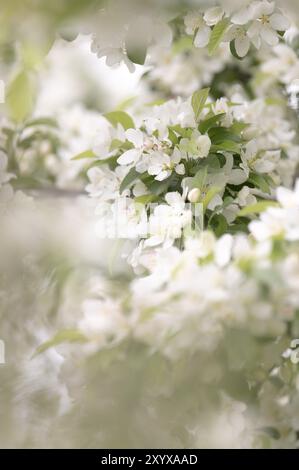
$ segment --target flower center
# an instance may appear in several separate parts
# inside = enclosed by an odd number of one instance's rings
[[[270,20],[269,22],[269,16],[264,14],[260,17],[260,19],[261,23],[265,25],[265,24],[269,24]]]

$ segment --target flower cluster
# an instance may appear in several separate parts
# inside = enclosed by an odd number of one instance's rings
[[[183,251],[175,247],[149,247],[140,254],[139,262],[145,273],[130,284],[129,297],[120,295],[112,300],[103,293],[103,283],[98,288],[102,293],[84,303],[83,309],[84,315],[77,326],[86,336],[89,344],[84,347],[87,355],[98,350],[107,351],[121,351],[128,338],[132,341],[146,345],[152,357],[162,355],[170,362],[169,367],[207,358],[208,365],[201,364],[199,391],[205,394],[201,397],[209,408],[210,402],[202,387],[218,384],[222,403],[215,422],[210,418],[211,435],[208,440],[200,433],[201,414],[191,423],[185,416],[190,432],[188,443],[203,446],[265,446],[295,446],[298,415],[296,394],[298,390],[298,373],[290,360],[291,348],[291,339],[297,330],[299,263],[298,249],[299,233],[299,180],[294,191],[279,187],[277,191],[277,206],[267,208],[258,220],[250,224],[251,238],[241,234],[233,235],[225,234],[217,240],[213,232],[205,231],[195,237],[189,237]],[[244,386],[250,395],[237,402],[226,392],[223,371],[225,367],[234,372],[234,381],[239,373],[246,378]],[[223,416],[234,421],[242,436],[232,437],[234,426],[225,438],[219,436],[219,421]],[[229,362],[224,366],[223,353]],[[186,380],[187,370],[183,378],[176,380]]]
[[[96,210],[99,219],[97,230],[101,237],[146,239],[145,245],[157,245],[181,239],[185,228],[189,230],[199,216],[197,229],[201,230],[203,226],[215,230],[217,234],[246,230],[248,219],[245,208],[273,197],[275,188],[283,181],[287,185],[298,161],[295,157],[294,131],[275,105],[267,105],[263,98],[248,103],[240,96],[235,96],[236,102],[222,98],[213,102],[208,96],[208,89],[204,89],[193,94],[191,99],[183,101],[179,99],[167,101],[161,105],[157,105],[136,116],[140,126],[135,126],[132,118],[125,112],[109,113],[105,124],[93,147],[92,165],[88,172],[90,183],[86,189],[98,204]],[[200,208],[200,214],[195,212],[196,206]]]
[[[0,152],[0,209],[3,203],[4,204],[12,197],[13,193],[12,187],[9,183],[9,182],[14,176],[13,174],[8,172],[7,169],[7,165],[8,161],[7,156],[1,149]]]
[[[290,22],[275,5],[275,2],[264,0],[250,3],[251,4],[229,16],[226,15],[224,10],[220,7],[214,7],[207,10],[203,13],[199,12],[189,12],[185,18],[186,34],[194,36],[194,43],[195,47],[213,46],[215,42],[220,43],[221,41],[230,42],[231,49],[234,54],[241,58],[247,55],[252,43],[258,50],[263,43],[273,47],[279,43],[279,33],[284,32],[289,28]]]
[[[82,106],[75,105],[67,109],[61,109],[57,113],[47,116],[37,115],[27,120],[21,125],[16,125],[12,120],[5,120],[1,128],[0,135],[1,145],[9,158],[3,156],[3,169],[7,164],[9,169],[15,176],[16,186],[20,188],[41,188],[48,187],[79,189],[83,189],[86,179],[83,171],[86,166],[85,160],[71,161],[92,145],[97,135],[103,126],[101,119],[96,112],[91,111]],[[11,178],[11,174],[6,174],[6,178]]]
[[[135,14],[123,2],[115,1],[109,3],[106,9],[100,11],[94,22],[92,29],[92,38],[91,51],[96,53],[99,58],[106,57],[106,64],[113,67],[118,66],[123,62],[132,73],[135,69],[135,64],[143,64],[146,56],[148,46],[156,44],[167,47],[171,44],[172,38],[171,30],[166,23],[158,19],[152,13],[144,14],[138,14],[138,10]]]
[[[131,97],[106,114],[103,110],[112,108],[107,95],[102,99],[98,85],[81,78],[64,82],[62,71],[52,74],[69,49],[61,39],[58,42],[58,55],[39,76],[43,93],[34,93],[34,79],[38,79],[41,57],[46,53],[31,43],[9,46],[8,63],[13,65],[12,81],[7,73],[7,116],[0,116],[0,214],[4,214],[1,242],[5,247],[1,265],[5,273],[0,282],[0,326],[9,339],[16,332],[17,316],[23,315],[28,325],[19,334],[21,361],[14,360],[18,372],[16,413],[24,417],[18,439],[36,446],[46,443],[60,444],[60,432],[70,423],[84,430],[84,437],[70,434],[70,447],[87,442],[90,447],[298,447],[299,407],[299,143],[298,142],[299,61],[295,26],[273,0],[244,1],[240,10],[232,0],[195,11],[182,10],[180,2],[107,0],[97,15],[92,8],[69,25],[91,35],[91,50],[111,68],[123,64],[132,72],[142,73],[142,96]],[[50,397],[52,416],[40,427],[38,402]],[[88,69],[89,60],[98,62],[88,49],[85,63],[83,48],[75,61],[78,68]],[[59,81],[59,94],[52,100],[52,90]],[[63,100],[64,85],[69,83],[70,94]],[[98,432],[98,423],[106,423],[105,430]],[[83,44],[79,36],[72,48]],[[16,312],[13,322],[6,312]],[[99,75],[96,66],[91,82]]]

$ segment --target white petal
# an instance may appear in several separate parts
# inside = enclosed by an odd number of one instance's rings
[[[160,172],[155,178],[155,180],[160,181],[162,181],[169,177],[171,173],[169,170],[164,170]]]
[[[209,41],[211,29],[207,26],[204,26],[199,29],[198,30],[194,39],[194,43],[195,47],[206,47]]]
[[[134,144],[135,147],[139,147],[140,148],[143,144],[144,138],[143,140],[143,135],[142,131],[133,129],[128,129],[125,133],[127,138],[130,142]]]
[[[251,25],[247,31],[247,36],[251,38],[259,35],[262,28],[262,24],[258,21],[253,21]]]
[[[262,29],[261,30],[260,34],[262,38],[268,45],[273,46],[277,45],[279,41],[277,34],[273,29],[268,26],[264,25]]]
[[[251,9],[252,17],[256,19],[260,18],[264,15],[268,16],[272,14],[275,8],[275,3],[273,2],[269,2],[267,0],[263,1],[256,1],[252,3]]]
[[[136,149],[130,149],[122,154],[118,159],[117,162],[121,165],[129,164],[135,162],[140,156],[140,150]]]
[[[224,266],[230,261],[233,243],[233,237],[229,234],[225,234],[218,240],[216,245],[215,252],[215,260],[218,265],[218,266],[222,267]]]
[[[170,192],[165,195],[165,199],[167,203],[171,206],[175,206],[181,204],[182,204],[182,198],[178,191],[174,192]]]
[[[159,174],[162,168],[160,164],[153,164],[148,167],[148,173],[151,175],[155,175]]]
[[[228,180],[228,183],[235,185],[239,185],[243,183],[247,180],[247,176],[245,172],[243,170],[239,169],[233,169],[231,173]]]
[[[223,201],[220,195],[218,194],[216,194],[209,203],[208,205],[208,209],[213,210],[218,206],[222,205]]]
[[[261,40],[260,36],[253,36],[255,37],[251,37],[251,40],[252,44],[257,48],[255,49],[260,49],[261,45]]]
[[[179,163],[181,159],[182,156],[180,151],[176,146],[173,152],[171,157],[171,161],[174,163]]]
[[[239,25],[245,25],[250,19],[250,13],[248,8],[244,8],[240,10],[240,11],[233,15],[231,19],[232,23]]]
[[[226,32],[224,36],[224,42],[229,42],[235,38],[239,29],[239,26],[235,25],[231,25]]]
[[[279,187],[276,192],[277,196],[277,199],[282,206],[285,207],[291,207],[296,206],[297,201],[296,200],[295,195],[292,191],[288,189],[283,187]]]
[[[176,166],[175,169],[176,173],[180,175],[184,175],[185,173],[185,169],[184,164],[180,164]]]
[[[235,41],[235,48],[237,53],[239,57],[245,57],[249,50],[250,45],[250,41],[248,37],[246,36],[241,35],[237,37]]]
[[[209,137],[207,135],[203,135],[198,138],[197,142],[199,153],[199,157],[202,158],[206,157],[209,153],[211,145],[211,141]]]
[[[215,7],[210,8],[205,12],[204,16],[204,20],[207,24],[208,26],[212,26],[216,24],[220,21],[224,14],[224,10],[221,7],[217,6]]]
[[[274,29],[278,31],[283,31],[287,30],[290,26],[290,22],[289,21],[286,17],[281,14],[277,13],[274,13],[270,18],[270,23],[273,29]]]

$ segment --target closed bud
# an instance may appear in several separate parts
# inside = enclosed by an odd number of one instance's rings
[[[198,202],[200,197],[201,193],[200,189],[197,188],[193,188],[188,194],[188,200],[192,203],[194,203]]]

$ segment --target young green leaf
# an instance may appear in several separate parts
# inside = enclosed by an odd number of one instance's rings
[[[195,187],[202,189],[205,183],[208,171],[208,169],[207,164],[205,167],[198,170],[194,178],[194,181]]]
[[[135,128],[134,122],[130,115],[123,111],[118,110],[120,111],[115,111],[104,114],[104,118],[105,116],[109,121],[115,128],[118,124],[122,125],[122,126],[125,130],[131,128]]]
[[[137,172],[135,168],[131,168],[127,175],[125,177],[122,181],[120,187],[120,194],[122,194],[122,192],[133,184],[136,180],[136,179],[140,178],[140,173]]]
[[[152,194],[146,194],[144,195],[140,195],[142,196],[135,197],[134,201],[137,203],[146,205],[147,204],[154,201],[158,199],[158,197],[156,195]]]
[[[80,331],[76,330],[63,330],[59,332],[53,337],[53,338],[41,344],[36,350],[33,357],[40,354],[44,352],[50,348],[57,346],[63,343],[72,343],[76,342],[83,343],[87,341],[87,339]]]
[[[216,50],[220,44],[227,29],[230,23],[229,19],[227,18],[223,18],[225,19],[220,20],[214,27],[212,31],[208,45],[208,50],[209,54],[213,54]]]
[[[198,125],[198,130],[203,134],[205,133],[222,119],[225,115],[225,113],[221,113],[213,116],[200,122],[199,127]]]
[[[96,158],[96,156],[92,150],[88,150],[81,152],[82,153],[75,155],[77,156],[72,157],[71,161],[72,160],[79,160],[91,158]]]
[[[225,141],[230,140],[228,141],[240,142],[241,139],[240,139],[239,135],[233,133],[229,130],[225,128],[221,127],[212,127],[209,131],[208,133],[211,140],[213,144],[219,144]]]
[[[237,142],[226,140],[228,141],[221,142],[220,144],[214,145],[211,146],[211,152],[227,151],[230,152],[240,154],[240,144],[236,143]]]
[[[253,173],[250,173],[250,175],[248,181],[265,193],[270,194],[271,192],[271,186],[267,180],[267,178],[268,177]]]
[[[193,93],[192,97],[191,102],[195,117],[195,120],[198,121],[201,113],[204,107],[208,97],[210,89],[209,88],[205,88],[205,89],[200,90]]]
[[[35,119],[25,122],[24,128],[32,127],[36,126],[40,126],[40,125],[44,126],[53,127],[57,128],[58,126],[57,122],[55,119],[46,117],[43,117]]]
[[[238,216],[246,216],[254,214],[262,213],[263,212],[269,207],[279,207],[279,205],[277,202],[269,200],[264,200],[262,201],[258,201],[257,203],[249,205],[250,206],[245,207],[239,211]]]
[[[209,204],[215,196],[219,193],[220,189],[221,188],[215,187],[211,187],[207,192],[202,202],[204,211],[205,212]]]
[[[36,93],[36,88],[33,81],[33,76],[28,71],[24,70],[18,74],[9,86],[6,99],[6,103],[8,107],[9,113],[12,119],[18,122],[22,122],[31,112],[33,107]]]

